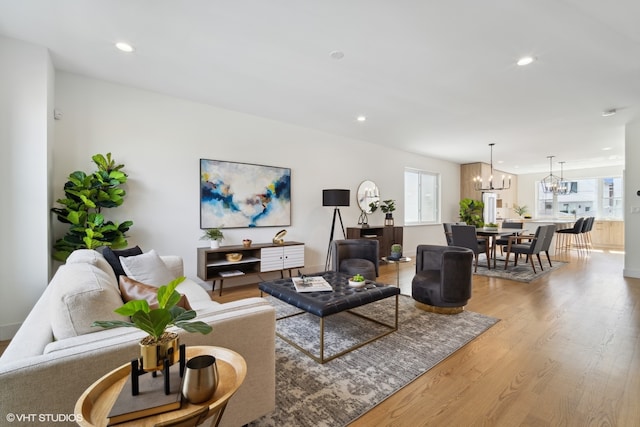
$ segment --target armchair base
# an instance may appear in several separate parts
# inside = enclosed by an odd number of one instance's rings
[[[465,306],[455,307],[440,307],[434,306],[416,301],[414,301],[416,308],[429,312],[433,312],[433,313],[449,315],[458,314],[464,311]]]

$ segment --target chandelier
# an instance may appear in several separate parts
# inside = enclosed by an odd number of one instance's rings
[[[509,189],[511,185],[511,177],[509,176],[507,181],[505,181],[505,177],[503,174],[501,181],[501,186],[494,186],[493,173],[493,147],[496,143],[491,143],[489,144],[491,151],[491,161],[490,165],[491,169],[491,174],[489,180],[488,186],[483,186],[483,180],[481,176],[473,177],[474,186],[475,191],[497,191]]]
[[[568,184],[564,180],[563,175],[563,171],[562,166],[564,162],[560,162],[561,166],[561,176],[559,177],[553,174],[552,167],[552,159],[556,156],[546,156],[549,158],[550,168],[550,174],[544,178],[541,182],[542,190],[545,193],[549,193],[559,195],[563,195],[569,193],[569,188]]]

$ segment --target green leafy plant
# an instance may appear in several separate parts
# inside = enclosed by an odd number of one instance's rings
[[[122,205],[126,191],[120,187],[127,181],[127,175],[121,170],[125,165],[115,163],[109,152],[106,157],[101,154],[96,154],[91,158],[99,170],[90,174],[80,171],[76,171],[70,174],[64,186],[65,197],[56,201],[63,207],[55,207],[50,210],[56,214],[59,221],[71,225],[66,235],[55,242],[53,257],[58,260],[65,261],[72,252],[78,249],[93,249],[103,246],[110,246],[116,249],[126,247],[128,243],[125,234],[134,223],[130,221],[125,221],[119,224],[106,220],[102,212],[102,208],[113,208]]]
[[[391,213],[396,210],[395,204],[395,200],[389,199],[385,200],[380,203],[376,203],[372,202],[369,206],[371,210],[371,213],[375,212],[379,207],[384,214]]]
[[[221,240],[225,237],[224,236],[222,232],[219,228],[213,228],[209,229],[206,229],[200,239],[203,240]]]
[[[528,213],[528,209],[526,205],[518,206],[519,205],[514,205],[513,210],[517,215],[521,217],[526,214]]]
[[[360,274],[355,274],[351,279],[351,281],[356,282],[361,282],[365,281],[365,278]]]
[[[146,300],[133,300],[128,302],[114,311],[119,314],[131,317],[131,322],[121,321],[94,321],[91,325],[105,328],[126,327],[135,327],[147,333],[154,340],[150,344],[158,342],[168,327],[175,326],[189,332],[195,332],[206,334],[212,332],[212,327],[201,321],[189,322],[196,317],[196,312],[192,310],[187,310],[176,305],[182,296],[175,289],[186,277],[180,277],[159,288],[157,292],[158,308],[152,310]]]
[[[487,223],[486,222],[485,227],[495,228],[497,228],[500,226],[496,223]]]
[[[482,215],[483,215],[484,204],[482,201],[465,198],[460,201],[459,204],[460,208],[459,213],[460,219],[468,225],[472,225],[476,227],[476,228],[484,226]]]
[[[401,253],[402,251],[402,245],[398,244],[393,244],[391,247],[391,252]]]

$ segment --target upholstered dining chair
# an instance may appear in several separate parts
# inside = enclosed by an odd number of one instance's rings
[[[512,229],[516,230],[512,235],[516,235],[520,233],[517,230],[523,230],[523,222],[506,221],[502,223],[502,229]],[[508,243],[508,236],[503,236],[495,240],[495,247],[500,247],[501,253],[503,255],[503,246],[506,246]]]
[[[452,223],[443,223],[443,225],[446,241],[448,246],[452,246],[453,245],[452,236],[451,226],[454,225],[466,225],[466,222],[456,222]]]
[[[375,239],[345,239],[332,241],[332,266],[334,271],[342,272],[351,275],[360,274],[368,280],[375,280],[379,274],[379,242]]]
[[[483,253],[486,255],[487,263],[487,267],[489,270],[491,265],[490,258],[490,251],[489,240],[486,238],[479,238],[476,234],[476,230],[474,226],[468,225],[451,225],[452,233],[452,240],[453,246],[464,247],[472,250],[475,256],[475,267],[474,272],[477,272],[478,260],[480,254]]]
[[[541,252],[545,253],[550,267],[553,267],[549,252],[556,228],[556,224],[550,224],[543,227],[546,227],[546,232],[544,240],[542,245]]]
[[[471,249],[453,246],[419,245],[416,252],[416,273],[412,281],[412,297],[416,302],[416,306],[424,310],[447,314],[455,314],[461,312],[471,297],[472,283],[472,267],[474,254]]]
[[[540,255],[544,242],[545,237],[547,233],[547,226],[539,226],[533,236],[527,235],[509,236],[508,240],[507,251],[504,269],[506,270],[508,266],[509,258],[512,253],[515,255],[514,261],[514,265],[517,265],[519,253],[527,255],[527,260],[531,263],[534,273],[537,273],[534,262],[534,255],[537,257],[541,270],[544,270],[541,260]],[[526,243],[517,243],[525,239],[530,240]]]

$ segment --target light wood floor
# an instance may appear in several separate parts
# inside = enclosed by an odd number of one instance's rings
[[[466,309],[502,319],[498,324],[354,422],[351,426],[584,426],[640,426],[640,279],[622,278],[623,254],[593,251],[590,255],[579,257],[574,253],[563,259],[570,261],[568,265],[532,283],[524,283],[474,276],[473,296]],[[260,294],[255,286],[229,288],[222,297],[212,297],[222,302]],[[401,265],[401,289],[408,294],[415,267],[413,263]],[[382,266],[380,281],[395,283],[395,266]]]
[[[556,257],[569,261],[568,265],[532,283],[524,283],[474,276],[473,296],[466,309],[501,319],[498,324],[353,423],[352,427],[391,426],[640,426],[640,279],[622,278],[623,254],[593,251],[587,257],[574,254]],[[400,280],[403,293],[409,293],[415,266],[411,263],[402,265]],[[231,291],[215,300],[225,301],[260,293],[254,288]],[[383,266],[380,281],[395,283],[395,266]]]

